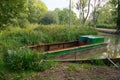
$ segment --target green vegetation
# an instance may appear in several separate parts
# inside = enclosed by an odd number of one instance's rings
[[[99,7],[99,9],[97,9],[96,14],[96,20],[97,24],[96,22],[97,26],[97,27],[102,28],[108,28],[112,29],[110,28],[117,29],[119,32],[120,28],[120,24],[119,26],[120,20],[119,21],[120,17],[120,14],[119,16],[120,12],[120,6],[119,8],[120,4],[119,5],[120,1],[118,0],[119,1],[115,0],[109,0],[103,7]]]
[[[115,24],[99,24],[98,23],[97,28],[102,28],[111,29],[115,29],[115,27],[116,29]]]
[[[102,67],[103,68],[108,67],[104,65],[104,67],[102,63],[101,65],[101,61],[95,61],[97,62],[93,64],[95,65],[93,65],[89,63],[88,64],[86,63],[73,64],[68,65],[68,68],[66,68],[70,71],[75,71],[81,69],[88,69],[98,67]]]
[[[0,23],[0,30],[2,30],[8,28],[8,26],[12,26],[13,27],[17,26],[24,27],[28,26],[30,23],[38,23],[43,17],[47,12],[48,11],[46,5],[40,0],[35,1],[37,0],[16,0],[12,1],[10,0],[4,1],[6,0],[1,0],[0,3],[0,18],[1,16]]]
[[[68,41],[75,40],[81,35],[93,34],[93,35],[97,34],[97,32],[94,28],[84,27],[71,26],[70,28],[66,27],[66,25],[35,25],[37,26],[25,27],[27,28],[13,27],[15,28],[10,27],[3,31],[1,31],[0,36],[0,68],[1,70],[0,75],[1,75],[3,79],[5,75],[6,76],[8,76],[11,71],[14,72],[19,72],[24,71],[22,72],[29,71],[43,71],[52,67],[56,65],[56,63],[52,61],[47,62],[43,61],[45,57],[46,56],[41,53],[42,52],[38,53],[34,52],[30,50],[26,47],[22,49],[20,49],[20,47],[37,44],[48,43],[63,42]],[[15,78],[21,78],[20,74],[16,74],[19,76]],[[2,76],[3,74],[4,76]],[[9,74],[6,74],[7,73]]]
[[[12,1],[10,0],[4,1],[6,0],[1,0],[0,3],[0,18],[1,16],[0,23],[0,29],[3,29],[7,27],[7,25],[11,24],[12,22],[13,24],[17,23],[18,19],[22,18],[23,21],[26,17],[26,15],[25,15],[27,12],[26,6],[27,8],[26,1],[28,0],[16,0]]]
[[[10,51],[9,49],[8,54],[7,53],[4,57],[5,64],[8,69],[9,67],[9,70],[17,71],[21,71],[24,70],[22,71],[27,70],[36,70],[34,69],[39,70],[40,67],[38,66],[42,65],[43,61],[41,63],[41,60],[45,58],[44,57],[42,54],[39,54],[29,50],[29,49],[24,48],[24,49],[19,50],[15,51]],[[41,68],[42,70],[43,65]]]
[[[81,35],[96,35],[97,31],[92,27],[89,26],[92,25],[93,27],[93,23],[90,18],[89,20],[88,17],[89,10],[90,4],[90,0],[86,0],[84,1],[80,0],[78,4],[77,5],[78,11],[80,11],[79,15],[80,14],[82,14],[78,19],[76,15],[73,11],[66,8],[62,9],[57,8],[53,11],[48,11],[48,9],[46,5],[40,0],[0,0],[0,80],[9,80],[7,79],[19,80],[23,78],[26,74],[31,74],[37,71],[43,71],[52,67],[56,66],[56,62],[50,61],[47,62],[43,60],[47,57],[42,53],[42,51],[38,53],[36,52],[31,51],[27,46],[29,45],[40,44],[63,42],[75,40]],[[116,22],[117,20],[117,26],[119,26],[119,6],[115,9],[117,2],[114,3],[114,0],[109,0],[112,1],[102,7],[104,8],[102,8],[96,9],[96,19],[97,25],[98,27],[109,28],[115,28]],[[75,70],[81,65],[71,65],[70,64],[69,69],[70,71]],[[70,20],[71,27],[68,27],[68,25],[69,17],[71,17]],[[98,61],[96,61],[96,65],[101,64],[102,66],[102,62]],[[82,65],[83,67],[87,67],[90,65]],[[88,11],[85,10],[86,6],[88,6]],[[69,12],[72,14],[69,16]],[[85,17],[86,12],[88,12],[86,16]],[[117,10],[118,9],[118,16],[117,14]],[[25,47],[21,49],[20,47]],[[119,27],[116,28],[119,30]],[[43,80],[42,78],[39,80]],[[55,80],[54,77],[53,80]],[[107,15],[105,14],[108,13]]]
[[[0,3],[0,8],[1,6],[0,13],[1,13],[0,16],[1,17],[0,22],[0,31],[8,28],[8,26],[15,27],[15,26],[19,26],[23,28],[32,24],[68,24],[68,20],[69,18],[68,13],[69,15],[69,9],[65,8],[62,10],[58,9],[60,8],[53,10],[55,11],[48,11],[48,10],[45,4],[40,0],[22,0],[18,1],[20,0],[10,1],[11,0],[7,1],[1,0]],[[75,24],[76,24],[78,19],[76,15],[72,10],[71,13],[71,17],[73,21],[70,23]]]
[[[72,64],[68,66],[68,70],[70,71],[74,71],[78,69],[80,66],[77,64]]]
[[[29,12],[27,13],[30,13],[26,15],[28,15],[28,21],[31,23],[36,23],[40,22],[43,17],[44,17],[48,10],[46,5],[40,0],[35,1],[37,0],[28,0],[28,8]]]
[[[96,65],[105,65],[103,61],[98,59],[99,60],[95,60],[93,63]]]
[[[78,11],[79,13],[80,22],[81,24],[85,25],[90,11],[90,5],[92,5],[92,4],[90,4],[91,0],[78,0],[76,4],[76,8]],[[84,9],[87,8],[87,11]],[[85,14],[86,13],[86,14]],[[86,15],[87,14],[87,15]]]
[[[8,28],[8,26],[14,27],[16,26],[25,27],[32,23],[33,24],[60,24],[64,25],[68,24],[69,18],[69,11],[71,14],[71,24],[80,24],[86,25],[90,24],[101,28],[117,28],[115,29],[119,30],[119,11],[119,4],[118,6],[119,0],[118,1],[118,2],[113,0],[109,0],[105,5],[101,6],[102,2],[100,1],[101,2],[95,0],[95,2],[96,6],[92,4],[90,4],[90,0],[81,1],[83,0],[81,0],[77,2],[76,6],[77,6],[76,8],[81,16],[78,19],[77,17],[75,13],[75,12],[68,10],[70,9],[65,8],[61,10],[62,9],[57,8],[53,11],[48,11],[48,9],[46,5],[41,1],[43,0],[23,0],[7,1],[1,0],[0,3],[0,8],[1,6],[0,13],[1,13],[0,16],[1,17],[0,22],[0,30],[2,30]],[[90,16],[87,15],[89,14],[91,9],[89,7],[92,6],[93,6],[94,9]],[[86,11],[85,7],[88,7]],[[87,14],[85,17],[86,12]],[[73,7],[74,9],[74,6]],[[91,18],[88,18],[89,17]]]
[[[22,48],[24,49],[20,49],[15,51],[9,50],[7,54],[4,54],[4,58],[2,58],[4,59],[0,58],[1,60],[0,62],[3,62],[4,64],[5,65],[1,64],[0,65],[0,79],[3,80],[9,80],[7,79],[14,80],[19,80],[21,79],[28,74],[34,74],[37,70],[37,72],[40,71],[45,71],[46,69],[50,69],[51,67],[55,67],[57,64],[57,62],[51,61],[44,61],[45,55],[44,55],[41,53],[37,53],[30,50],[26,48]]]
[[[108,2],[107,4],[102,7],[100,7],[100,9],[96,11],[96,15],[97,19],[96,17],[97,21],[96,19],[97,23],[97,27],[102,28],[114,28],[115,29],[116,28],[115,19],[116,15],[113,14],[113,10],[110,10],[112,7],[111,8],[112,4]]]
[[[55,12],[58,16],[58,23],[61,24],[68,24],[69,18],[69,16],[68,15],[70,11],[71,15],[71,24],[77,24],[75,23],[79,24],[77,23],[78,19],[75,12],[68,10],[70,9],[65,8],[62,10],[58,8],[57,8],[52,12]]]
[[[49,24],[58,24],[58,16],[55,12],[51,11],[47,12],[47,14],[42,18],[43,19],[39,22],[46,25]]]
[[[65,25],[51,25],[47,26],[41,25],[40,26],[32,28],[28,27],[29,28],[23,28],[23,29],[18,27],[9,29],[1,32],[0,36],[0,40],[1,48],[4,52],[4,48],[5,50],[6,48],[12,50],[10,49],[15,49],[22,46],[30,45],[34,44],[47,43],[64,42],[67,41],[76,40],[80,35],[84,35],[93,34],[93,35],[97,34],[97,32],[94,28],[90,28],[84,27],[85,28],[75,26],[68,28],[69,27],[65,27]]]

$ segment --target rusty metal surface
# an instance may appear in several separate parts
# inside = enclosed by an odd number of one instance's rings
[[[30,49],[37,51],[43,51],[43,52],[56,50],[68,48],[78,46],[87,45],[87,44],[82,42],[76,41],[71,41],[69,42],[63,42],[59,43],[47,44],[34,45],[28,46]]]

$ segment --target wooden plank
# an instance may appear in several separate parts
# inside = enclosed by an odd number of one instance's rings
[[[80,46],[76,46],[68,48],[58,50],[48,51],[46,52],[49,53],[57,52],[61,51],[74,49],[79,48],[83,48],[93,46],[103,44],[103,45],[107,45],[109,43],[96,43],[98,44],[93,44]]]
[[[75,40],[77,41],[64,42],[56,43],[49,43],[51,44],[47,43],[49,44],[45,44],[31,45],[27,47],[31,49],[33,50],[36,50],[39,48],[45,51],[50,51],[55,50],[62,49],[70,47],[73,47],[77,45],[79,41]],[[22,47],[21,46],[21,48],[22,48]],[[38,51],[39,51],[40,50],[38,50]]]
[[[61,59],[57,60],[53,60],[57,62],[62,62],[66,63],[66,62],[79,63],[84,63],[93,64],[97,64],[98,61],[98,65],[100,61],[104,63],[102,64],[109,65],[110,67],[111,64],[114,65],[106,58],[102,59],[90,59],[86,60],[76,59],[63,59],[59,60]],[[120,58],[110,58],[115,64],[119,64],[120,66]],[[47,61],[51,61],[49,60],[44,60]]]

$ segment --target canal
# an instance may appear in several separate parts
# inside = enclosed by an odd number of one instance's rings
[[[106,48],[102,50],[95,51],[88,53],[84,54],[80,54],[82,55],[78,58],[85,59],[90,59],[103,58],[109,57],[112,58],[120,58],[120,35],[116,35],[101,33],[99,33],[100,36],[104,36],[105,38],[105,42],[109,43],[108,44]]]

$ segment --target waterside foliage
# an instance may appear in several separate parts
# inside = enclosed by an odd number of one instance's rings
[[[2,69],[4,63],[4,67],[5,65],[7,69],[11,71],[11,70],[16,72],[17,71],[33,70],[36,71],[43,71],[50,68],[56,64],[53,62],[46,62],[42,61],[45,57],[41,52],[39,53],[34,52],[28,49],[27,47],[28,45],[41,44],[52,43],[59,42],[63,42],[75,40],[81,35],[89,35],[87,34],[96,35],[97,33],[97,32],[94,28],[79,26],[80,27],[73,25],[71,27],[67,27],[67,25],[35,25],[37,26],[33,26],[24,28],[17,27],[11,28],[9,28],[1,32],[0,33],[0,55],[1,55],[0,59],[0,68]],[[24,49],[20,49],[20,47],[24,47],[22,46],[26,47]],[[3,64],[1,64],[2,63],[3,61]]]

